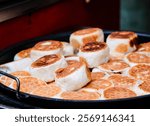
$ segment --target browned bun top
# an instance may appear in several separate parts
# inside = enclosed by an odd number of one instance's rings
[[[112,84],[109,80],[103,79],[98,79],[100,80],[95,80],[91,81],[88,85],[85,86],[85,88],[89,88],[98,90],[107,88],[111,86],[112,86]]]
[[[31,74],[29,72],[25,71],[16,71],[9,74],[19,77],[20,76],[31,76]]]
[[[1,76],[0,78],[0,82],[6,86],[10,86],[10,85],[14,80],[5,76]],[[12,75],[18,77],[31,76],[31,74],[29,72],[25,71],[18,71],[10,73]]]
[[[150,79],[150,65],[138,64],[140,65],[133,66],[129,71],[129,75],[135,77],[135,78],[145,80]]]
[[[105,75],[105,73],[101,72],[91,72],[91,79],[94,80],[98,80],[102,79]]]
[[[81,90],[83,91],[67,91],[62,93],[61,96],[63,99],[74,100],[96,100],[100,98],[100,94],[96,92],[89,92],[85,91]]]
[[[33,90],[34,89],[38,87],[38,86],[42,86],[47,84],[43,81],[33,77],[21,77],[19,78],[20,82],[20,91],[28,93],[31,93]],[[16,82],[13,82],[13,87],[15,90],[17,86]]]
[[[98,28],[89,28],[85,29],[79,30],[73,33],[75,35],[83,35],[90,34],[97,31],[98,30],[100,29]]]
[[[135,97],[136,95],[136,93],[129,89],[120,87],[111,87],[107,89],[104,91],[104,97],[107,99],[115,99],[124,98]]]
[[[35,50],[45,51],[54,50],[60,48],[64,47],[63,46],[63,45],[60,41],[50,40],[46,40],[48,41],[43,41],[36,44],[33,48]]]
[[[61,56],[56,54],[50,54],[52,55],[47,55],[40,58],[31,64],[32,67],[41,67],[49,65],[54,63],[58,61],[59,59],[60,61]]]
[[[145,51],[150,52],[150,42],[146,42],[148,43],[143,43],[139,45],[138,46],[138,51]]]
[[[129,65],[123,61],[119,60],[109,60],[108,62],[100,65],[100,67],[105,68],[103,69],[109,70],[113,72],[114,71],[121,70],[129,67]]]
[[[52,97],[61,92],[61,89],[54,83],[50,83],[52,84],[45,85],[41,85],[36,88],[34,88],[36,89],[32,91],[32,94],[45,97]]]
[[[76,64],[80,61],[74,60],[67,60],[67,64],[69,65]]]
[[[130,45],[132,48],[133,46],[137,46],[137,38],[138,38],[137,34],[133,32],[130,32],[130,31],[117,31],[117,32],[112,32],[109,36],[109,38],[111,38],[111,39],[129,39],[130,40],[129,42],[130,42]],[[123,45],[121,47],[124,47]],[[119,51],[119,52],[122,52],[122,51]],[[123,52],[124,52],[124,51]]]
[[[115,75],[111,75],[108,79],[115,85],[113,86],[120,87],[128,87],[126,88],[136,85],[136,80],[131,78],[132,77],[124,76],[123,76],[119,74],[113,74]]]
[[[130,53],[127,57],[129,61],[136,63],[150,63],[150,57],[147,56],[142,54],[136,53],[132,52],[134,53]]]
[[[107,45],[105,44],[107,43],[101,42],[89,42],[91,43],[87,43],[82,46],[81,49],[82,52],[92,52],[104,49],[104,47],[105,49]]]
[[[145,80],[141,85],[140,83],[139,88],[146,92],[150,93],[150,80]]]
[[[112,32],[109,37],[112,38],[126,39],[135,37],[136,36],[137,37],[136,33],[128,31],[115,31],[117,32]]]
[[[30,56],[30,52],[32,48],[28,48],[30,49],[27,49],[20,51],[17,55],[22,58],[25,58]]]
[[[72,73],[82,66],[84,64],[81,62],[74,62],[74,63],[69,65],[65,68],[61,68],[57,70],[56,70],[55,74],[56,72],[56,77],[59,78],[64,77]]]
[[[13,80],[14,79],[9,78],[5,76],[1,76],[0,79],[0,83],[6,86],[10,86]]]

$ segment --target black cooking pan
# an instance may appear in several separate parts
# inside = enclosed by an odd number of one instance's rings
[[[147,95],[130,98],[121,99],[111,100],[101,100],[87,101],[67,100],[57,99],[42,97],[19,92],[19,82],[18,85],[17,91],[16,91],[5,86],[1,84],[0,85],[0,92],[8,96],[12,99],[16,100],[19,102],[33,106],[37,108],[133,108],[131,109],[138,108],[150,108],[150,95]],[[1,64],[12,61],[15,54],[20,51],[27,48],[31,47],[36,43],[42,40],[52,39],[56,40],[65,41],[69,41],[69,37],[72,32],[66,32],[64,33],[54,34],[36,38],[31,40],[25,41],[12,46],[0,52],[0,64]],[[150,36],[149,34],[141,33],[137,33],[139,36],[138,42],[141,43],[150,41]],[[105,31],[105,37],[106,39],[107,35],[111,33],[111,31]],[[8,76],[18,81],[16,77],[10,76],[6,74]],[[26,108],[25,106],[21,108]]]

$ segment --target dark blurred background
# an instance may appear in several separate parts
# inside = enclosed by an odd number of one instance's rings
[[[47,35],[53,33],[63,32],[68,30],[72,30],[79,29],[85,26],[98,27],[109,30],[128,30],[142,32],[150,32],[150,24],[149,26],[150,18],[150,0],[0,0],[0,50],[8,47],[16,43],[33,38],[40,36]]]
[[[143,32],[149,32],[150,34],[150,0],[121,0],[121,14],[120,18],[121,24],[121,29],[130,30],[138,31]]]

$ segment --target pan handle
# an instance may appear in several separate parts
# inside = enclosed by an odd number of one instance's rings
[[[20,94],[20,80],[16,77],[12,75],[0,70],[0,74],[8,77],[16,81],[17,85],[17,87],[15,91],[16,91],[16,95],[17,99],[22,100],[20,99],[28,98],[30,96],[28,95],[24,95]]]

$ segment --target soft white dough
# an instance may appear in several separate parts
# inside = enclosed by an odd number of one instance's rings
[[[10,73],[11,72],[19,71],[27,69],[27,67],[29,67],[30,66],[32,62],[31,58],[26,58],[22,59],[19,59],[21,60],[14,61],[4,64],[0,65],[0,70]]]
[[[98,66],[103,63],[106,63],[109,59],[109,49],[107,45],[106,48],[99,50],[90,52],[79,50],[78,56],[83,57],[86,61],[88,65],[89,68],[93,68]]]
[[[72,46],[67,42],[62,42],[63,46],[63,55],[66,56],[74,55],[74,50]]]

